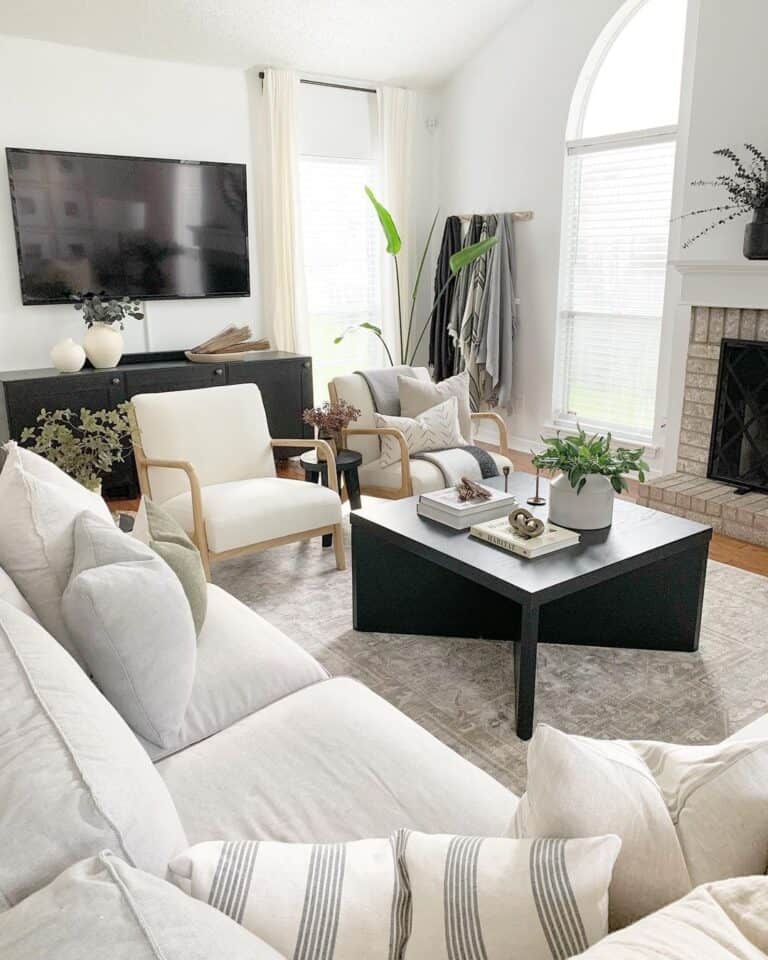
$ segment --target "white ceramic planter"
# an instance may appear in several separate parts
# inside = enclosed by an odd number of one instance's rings
[[[588,475],[584,486],[579,494],[571,485],[567,476],[562,474],[550,483],[549,520],[557,525],[576,530],[586,530],[601,529],[611,525],[615,495],[608,477],[595,474]]]
[[[85,363],[86,355],[83,347],[71,338],[68,338],[56,344],[50,351],[50,357],[54,366],[59,372],[66,373],[71,373],[80,371]]]
[[[104,369],[116,367],[122,357],[124,346],[123,338],[119,327],[111,324],[99,323],[94,323],[86,332],[83,343],[86,355],[93,366],[99,369]]]

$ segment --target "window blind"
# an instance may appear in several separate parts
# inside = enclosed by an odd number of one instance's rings
[[[644,142],[572,145],[568,151],[563,283],[559,334],[560,356],[559,395],[554,416],[560,425],[580,424],[613,431],[630,439],[651,440],[653,429],[659,349],[665,283],[675,151],[673,135],[663,135]]]

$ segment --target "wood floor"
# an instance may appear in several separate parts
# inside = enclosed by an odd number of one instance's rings
[[[710,546],[710,558],[717,561],[768,577],[768,548],[758,546],[734,539],[715,533]],[[280,461],[279,475],[296,479],[303,479],[303,471],[296,460]],[[530,473],[536,473],[531,464],[531,454],[513,450],[514,469]],[[138,506],[138,501],[111,501],[111,507],[116,510],[135,510]],[[629,479],[629,491],[621,496],[634,500],[637,493],[637,482]]]

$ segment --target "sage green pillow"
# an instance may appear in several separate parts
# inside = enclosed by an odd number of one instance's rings
[[[198,549],[176,519],[149,499],[144,498],[148,535],[148,545],[169,565],[180,581],[189,602],[197,636],[201,632],[207,612],[207,581]]]

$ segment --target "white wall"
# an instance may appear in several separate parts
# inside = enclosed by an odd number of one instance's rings
[[[255,248],[255,182],[251,175],[248,91],[244,71],[153,61],[0,35],[0,147],[8,146],[247,163],[248,169],[252,297],[147,303],[152,350],[189,347],[229,323],[250,323],[256,336],[267,333],[259,313]],[[0,369],[49,367],[49,348],[64,336],[83,337],[81,317],[68,305],[22,306],[5,161],[0,163]],[[124,333],[127,351],[145,350],[142,323],[130,321]]]
[[[621,0],[590,0],[586,3],[569,0],[535,0],[521,9],[496,36],[456,73],[441,95],[439,112],[441,169],[440,195],[443,214],[534,210],[534,220],[516,224],[517,289],[520,300],[520,325],[516,348],[514,400],[515,410],[509,420],[511,434],[525,449],[540,436],[544,424],[551,420],[553,360],[557,299],[564,142],[569,107],[579,72],[600,31],[619,7]]]

